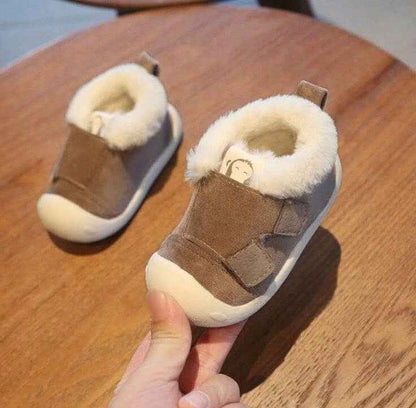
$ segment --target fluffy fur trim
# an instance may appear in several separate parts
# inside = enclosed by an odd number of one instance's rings
[[[123,150],[143,144],[159,130],[166,116],[167,110],[167,97],[163,86],[159,80],[137,64],[127,64],[115,67],[99,75],[81,87],[76,93],[71,101],[66,115],[67,121],[87,131],[91,131],[91,119],[93,112],[107,110],[115,113],[109,120],[102,132],[101,135],[112,148]],[[129,100],[133,107],[117,110]]]
[[[253,102],[236,111],[230,113],[220,118],[207,130],[196,147],[190,151],[187,158],[188,162],[186,178],[193,183],[208,175],[209,171],[219,171],[222,159],[228,147],[237,142],[251,140],[264,132],[270,133],[282,126],[294,129],[297,135],[293,154],[276,157],[270,153],[258,152],[254,153],[264,156],[264,166],[263,177],[253,179],[251,186],[262,193],[280,198],[297,197],[310,192],[314,186],[321,182],[333,167],[336,159],[337,151],[337,134],[335,126],[331,117],[310,101],[295,95],[283,95]]]

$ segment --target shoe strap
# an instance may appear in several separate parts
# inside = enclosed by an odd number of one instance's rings
[[[225,264],[243,286],[249,289],[255,287],[266,279],[275,271],[279,269],[286,259],[285,251],[279,250],[281,240],[300,235],[303,231],[308,218],[308,204],[301,201],[295,200],[281,200],[261,194],[221,174],[214,172],[198,185],[195,192],[189,208],[176,233],[195,244],[211,258],[216,258],[218,262]],[[275,249],[273,257],[267,247],[272,241]]]
[[[296,236],[300,234],[303,230],[308,219],[308,205],[304,202],[296,200],[286,199],[284,202],[283,207],[280,213],[280,216],[275,226],[274,230],[274,234],[284,236]]]

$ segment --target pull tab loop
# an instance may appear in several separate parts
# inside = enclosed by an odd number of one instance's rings
[[[323,110],[326,103],[328,94],[328,90],[326,89],[304,80],[303,80],[298,83],[295,94],[304,98],[316,104]]]
[[[140,55],[138,59],[138,64],[142,66],[144,68],[151,74],[155,76],[159,76],[160,70],[160,63],[149,54],[147,52],[143,51]]]

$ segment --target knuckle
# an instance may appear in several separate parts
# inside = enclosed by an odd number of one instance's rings
[[[178,332],[174,330],[170,327],[162,323],[158,323],[160,324],[156,324],[152,327],[151,336],[152,341],[166,341],[164,340],[173,341],[183,341],[183,336]]]
[[[181,356],[184,352],[188,353],[190,340],[180,332],[174,330],[167,326],[161,325],[156,328],[152,328],[151,337],[151,348],[154,348],[158,350],[165,350],[169,351],[169,354],[173,354],[177,353]]]

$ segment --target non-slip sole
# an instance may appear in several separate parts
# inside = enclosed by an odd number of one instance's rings
[[[89,243],[98,241],[106,238],[114,234],[125,226],[135,214],[145,198],[149,190],[161,172],[175,152],[182,138],[182,126],[180,116],[173,106],[169,104],[168,109],[172,125],[172,132],[173,136],[171,141],[164,151],[149,169],[125,210],[119,216],[109,219],[103,218],[93,214],[67,199],[59,195],[47,193],[42,195],[38,201],[37,206],[38,214],[42,223],[48,231],[59,237],[70,241],[82,243]]]
[[[191,275],[176,264],[156,253],[151,256],[146,268],[146,281],[148,289],[166,292],[175,298],[184,310],[188,317],[195,325],[203,327],[218,327],[227,326],[244,320],[254,314],[267,303],[278,290],[289,275],[306,246],[324,219],[334,202],[341,184],[342,174],[342,169],[338,156],[335,166],[336,166],[336,187],[327,204],[316,219],[308,228],[301,239],[295,247],[272,283],[264,294],[245,304],[237,306],[230,305],[216,298]]]

